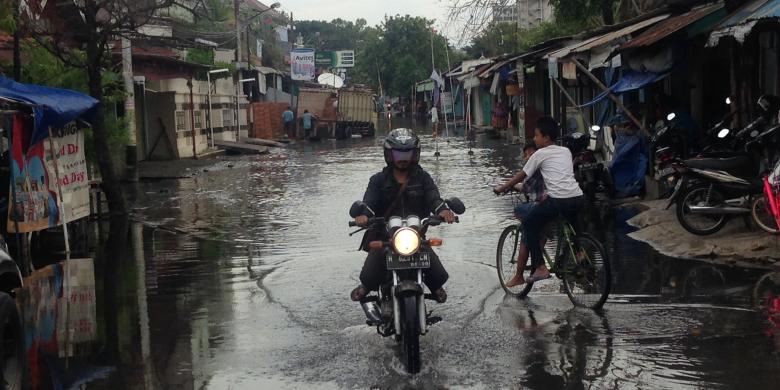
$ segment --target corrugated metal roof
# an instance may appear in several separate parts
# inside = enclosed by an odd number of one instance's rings
[[[706,45],[708,47],[712,47],[717,45],[721,37],[730,36],[742,43],[751,32],[753,28],[759,20],[770,18],[780,18],[780,0],[756,0],[747,4],[732,14],[717,26],[712,32]]]
[[[478,75],[483,78],[488,77],[497,70],[504,66],[505,65],[516,60],[521,56],[519,55],[514,57],[500,61],[497,62],[490,67]]]
[[[593,48],[607,44],[615,40],[652,25],[661,21],[669,17],[669,14],[665,14],[647,19],[625,27],[575,43],[553,52],[545,56],[545,58],[562,58],[575,53],[580,53],[588,51]]]
[[[724,4],[714,4],[698,9],[693,10],[684,14],[670,18],[661,22],[642,33],[637,37],[620,46],[618,50],[624,50],[632,48],[645,47],[651,45],[672,34],[705,17],[722,8]]]
[[[741,24],[751,21],[767,18],[776,17],[780,17],[780,0],[755,0],[755,1],[748,3],[719,24],[718,29],[722,29],[735,26]]]

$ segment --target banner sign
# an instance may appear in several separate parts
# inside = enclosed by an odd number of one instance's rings
[[[89,182],[84,151],[84,133],[72,122],[63,128],[52,131],[54,147],[57,154],[59,173],[59,182],[63,199],[59,199],[59,190],[48,137],[26,148],[32,132],[32,121],[15,114],[13,122],[11,152],[11,178],[9,198],[8,232],[29,232],[41,230],[61,225],[63,220],[61,210],[64,202],[67,221],[72,221],[90,215],[89,194]]]
[[[315,53],[314,49],[294,49],[291,53],[291,76],[292,80],[301,80],[310,81],[315,78]]]

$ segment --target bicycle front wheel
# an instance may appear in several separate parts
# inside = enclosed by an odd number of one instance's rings
[[[518,258],[522,236],[522,230],[520,225],[512,225],[505,228],[500,237],[497,248],[496,261],[497,272],[500,283],[505,292],[520,298],[525,297],[530,291],[532,287],[532,283],[525,283],[518,286],[511,287],[507,287],[507,283],[514,277],[517,271],[518,262]],[[530,256],[526,256],[524,267],[523,277],[527,279],[531,275]]]
[[[588,234],[581,234],[574,238],[576,244],[573,249],[566,248],[564,257],[560,266],[562,270],[564,290],[572,302],[577,306],[587,307],[595,310],[600,309],[608,298],[611,284],[611,272],[609,258],[602,244]]]

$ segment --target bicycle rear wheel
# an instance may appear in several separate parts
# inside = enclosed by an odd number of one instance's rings
[[[576,254],[572,252],[569,248],[565,248],[560,266],[562,270],[564,289],[574,305],[595,309],[600,309],[608,298],[611,284],[611,272],[609,258],[601,243],[588,234],[581,234],[574,238],[577,244],[575,248]]]
[[[502,287],[506,293],[522,298],[528,294],[532,288],[532,283],[525,283],[518,286],[511,287],[507,287],[507,284],[517,272],[517,260],[522,233],[521,225],[510,225],[505,228],[500,237],[497,248],[496,261],[496,266],[499,280]],[[531,273],[530,257],[527,258],[523,274],[524,278],[528,278]]]

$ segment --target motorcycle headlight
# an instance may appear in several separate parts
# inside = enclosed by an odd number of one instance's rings
[[[401,256],[409,256],[417,252],[420,246],[420,236],[415,230],[408,228],[401,228],[393,235],[392,244],[394,250]]]

